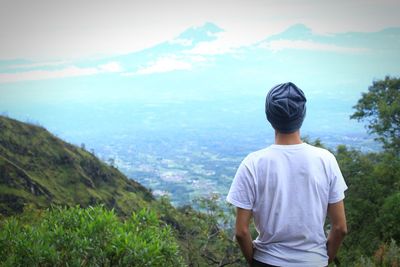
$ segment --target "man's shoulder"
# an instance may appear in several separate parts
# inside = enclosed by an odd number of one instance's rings
[[[268,147],[263,148],[252,152],[248,154],[246,158],[249,159],[255,159],[266,156],[267,155],[271,153],[273,153],[271,147],[272,146],[268,146]]]
[[[333,153],[331,152],[327,149],[320,147],[315,146],[307,143],[305,147],[313,153],[320,156],[325,157],[331,158],[334,157]]]
[[[276,156],[277,151],[273,149],[273,146],[271,145],[264,148],[254,151],[250,153],[245,157],[243,161],[245,164],[249,164],[257,162],[264,159],[273,158],[275,154]]]
[[[260,149],[249,153],[242,161],[242,165],[243,164],[247,166],[252,165],[259,159],[265,156],[268,152],[268,147],[266,148]]]

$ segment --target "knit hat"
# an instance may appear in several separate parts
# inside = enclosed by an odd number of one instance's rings
[[[293,83],[290,82],[277,85],[270,90],[266,98],[265,112],[268,120],[271,124],[273,128],[282,133],[292,133],[299,129],[300,129],[306,113],[306,98],[302,90]]]

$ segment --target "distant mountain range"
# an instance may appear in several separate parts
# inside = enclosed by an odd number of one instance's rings
[[[168,73],[179,71],[180,79],[184,80],[191,77],[191,73],[204,74],[219,74],[248,70],[240,77],[248,81],[262,73],[270,78],[266,80],[276,84],[275,78],[286,77],[292,80],[307,80],[311,78],[320,83],[330,76],[338,75],[344,79],[340,82],[330,79],[335,84],[342,84],[351,77],[364,77],[370,80],[376,76],[393,75],[399,72],[398,66],[400,43],[400,28],[388,28],[375,32],[350,32],[326,34],[315,33],[305,24],[295,24],[281,32],[267,37],[254,43],[242,44],[230,43],[226,36],[225,30],[213,23],[209,22],[201,26],[189,28],[176,37],[143,50],[120,55],[112,55],[70,60],[62,59],[55,61],[33,61],[25,59],[5,60],[0,60],[0,83],[8,83],[77,77],[96,76],[107,74],[113,74],[120,77],[117,84],[144,83],[136,78],[144,75]]]
[[[19,122],[0,115],[0,214],[9,215],[22,212],[25,205],[33,205],[40,208],[48,207],[52,204],[72,206],[79,204],[84,207],[90,205],[103,204],[108,208],[114,208],[119,214],[129,214],[134,210],[147,206],[153,199],[152,194],[140,184],[126,177],[115,168],[107,165],[85,150],[69,144],[56,137],[41,127]]]

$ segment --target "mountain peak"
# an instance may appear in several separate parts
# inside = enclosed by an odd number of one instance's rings
[[[313,36],[312,32],[311,28],[310,28],[303,24],[294,24],[282,32],[275,35],[273,35],[267,38],[268,41],[280,39],[295,40],[307,39]]]
[[[216,39],[216,34],[220,32],[221,32],[225,31],[213,23],[207,21],[204,25],[196,27],[192,27],[188,29],[178,36],[177,39],[189,40],[193,43],[195,43],[207,41],[212,41]]]

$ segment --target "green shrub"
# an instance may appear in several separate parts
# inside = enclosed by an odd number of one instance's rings
[[[368,258],[364,256],[363,255],[355,265],[357,267],[396,267],[400,266],[400,249],[396,243],[395,240],[392,239],[390,243],[386,243],[382,244],[376,252],[375,252],[373,257]]]
[[[399,224],[400,220],[400,192],[393,194],[386,198],[382,207],[380,211],[380,215],[379,219],[383,238],[385,241],[391,238],[397,241],[400,240],[400,228]]]
[[[124,221],[120,220],[115,214],[113,210],[109,211],[100,206],[83,209],[78,207],[70,208],[63,208],[57,207],[47,211],[35,222],[28,224],[17,218],[10,218],[3,221],[0,230],[0,266],[183,266],[182,259],[179,254],[177,242],[168,226],[161,226],[155,213],[147,210],[141,210]]]

